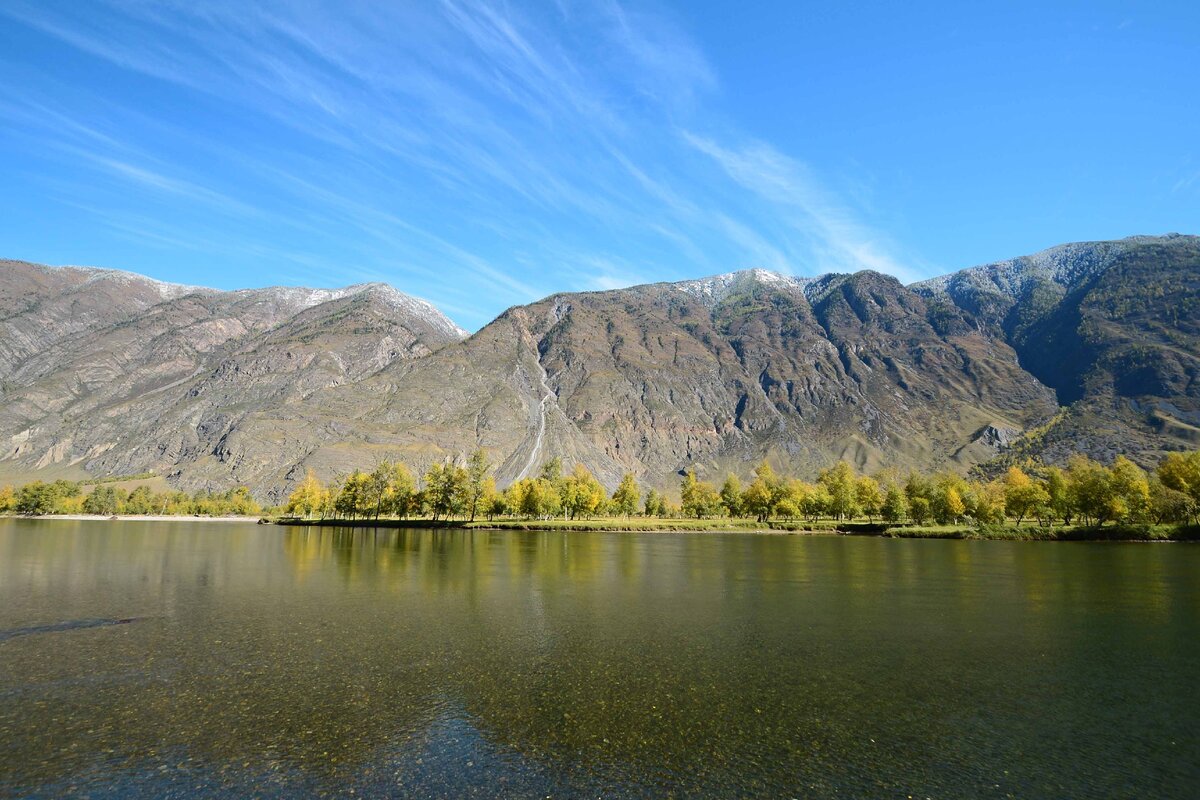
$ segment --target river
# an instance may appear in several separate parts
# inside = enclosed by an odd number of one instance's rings
[[[986,542],[737,534],[621,534],[286,528],[233,523],[0,520],[0,796],[61,797],[265,796],[576,797],[1194,797],[1200,779],[1200,545]]]

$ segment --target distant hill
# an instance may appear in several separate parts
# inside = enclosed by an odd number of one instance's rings
[[[1121,451],[1150,464],[1166,450],[1200,446],[1200,237],[1174,235],[1069,245],[907,286],[875,272],[795,278],[759,270],[603,292],[560,294],[507,311],[470,338],[429,304],[378,283],[330,290],[279,288],[226,292],[167,284],[123,272],[0,262],[0,479],[27,475],[134,474],[152,470],[187,488],[249,484],[263,499],[278,499],[310,466],[324,477],[398,456],[417,466],[483,445],[491,451],[501,483],[534,470],[551,456],[585,463],[611,486],[629,469],[649,484],[667,485],[688,466],[717,479],[727,471],[745,474],[764,456],[803,472],[842,457],[865,469],[887,466],[962,469],[1015,454],[1058,460],[1079,449],[1103,459]]]

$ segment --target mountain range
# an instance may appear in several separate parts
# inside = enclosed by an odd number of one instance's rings
[[[912,284],[873,271],[800,278],[759,270],[600,292],[564,293],[509,310],[471,336],[431,305],[380,283],[334,290],[277,288],[224,291],[172,284],[113,270],[0,261],[0,478],[109,476],[153,472],[186,489],[248,485],[263,499],[277,502],[310,467],[322,478],[397,457],[415,468],[483,446],[492,455],[500,484],[534,472],[550,457],[587,464],[611,489],[627,470],[649,485],[669,486],[684,469],[718,480],[728,471],[746,475],[762,457],[803,474],[842,458],[865,470],[886,466],[964,470],[1020,455],[1059,461],[1078,450],[1104,460],[1122,452],[1147,465],[1169,450],[1200,447],[1200,237],[1173,235],[1073,244]]]

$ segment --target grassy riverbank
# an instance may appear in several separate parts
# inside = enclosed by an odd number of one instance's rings
[[[436,528],[494,530],[605,532],[734,532],[776,534],[848,535],[914,538],[1033,541],[1185,541],[1200,540],[1200,526],[1152,525],[1065,526],[1041,527],[1033,524],[980,526],[960,525],[922,526],[863,522],[815,521],[773,521],[762,523],[747,519],[600,518],[588,520],[450,520],[408,519],[309,520],[285,517],[275,520],[278,525],[374,528]]]

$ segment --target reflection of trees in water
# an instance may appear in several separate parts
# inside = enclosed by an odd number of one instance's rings
[[[0,730],[10,732],[5,759],[33,781],[70,774],[111,749],[114,764],[183,774],[188,756],[216,768],[335,788],[409,752],[511,753],[522,768],[591,778],[605,784],[766,794],[887,794],[900,787],[944,794],[976,786],[983,765],[1019,764],[1026,774],[1059,774],[1063,786],[1103,786],[1122,761],[1101,745],[1077,767],[1065,762],[1075,753],[1047,720],[1097,717],[1093,695],[1062,691],[1088,670],[1095,639],[1083,637],[1077,619],[1100,586],[1132,591],[1138,569],[1119,567],[1122,552],[1146,553],[1109,547],[1096,558],[1079,546],[723,536],[302,528],[260,531],[251,545],[212,537],[176,544],[170,567],[159,567],[181,606],[177,617],[121,631],[77,631],[72,640],[13,641],[2,650],[0,676],[0,691],[41,701],[0,704]],[[197,588],[191,568],[221,575],[220,588]],[[1027,752],[1049,725],[1058,747]],[[1183,630],[1189,621],[1177,613],[1160,619]],[[1155,581],[1170,586],[1169,561]],[[74,555],[72,570],[98,554]]]

